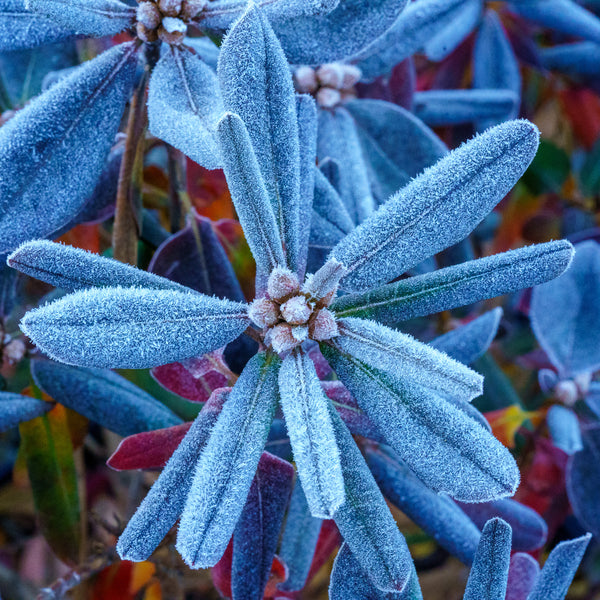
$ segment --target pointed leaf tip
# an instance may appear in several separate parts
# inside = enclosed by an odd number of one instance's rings
[[[349,290],[359,290],[389,281],[424,259],[465,238],[510,190],[524,172],[536,153],[539,140],[539,131],[533,123],[525,120],[516,120],[499,125],[465,143],[429,168],[384,204],[378,210],[337,245],[330,255],[345,265],[349,272],[342,282],[342,287]]]

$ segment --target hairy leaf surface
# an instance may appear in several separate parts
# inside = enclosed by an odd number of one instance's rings
[[[17,426],[19,423],[31,420],[44,414],[52,408],[53,404],[45,401],[36,399],[31,397],[9,392],[0,392],[0,433]]]
[[[566,239],[527,247],[464,263],[406,279],[362,293],[342,296],[334,301],[332,308],[338,316],[352,316],[375,319],[385,323],[392,323],[447,310],[518,290],[545,282],[563,273],[570,263],[574,253],[572,245]]]
[[[279,374],[280,399],[301,483],[313,516],[321,518],[331,518],[337,509],[344,501],[344,484],[338,448],[336,444],[328,408],[329,400],[323,391],[312,361],[301,349],[296,349],[284,359]]]
[[[527,168],[537,150],[539,133],[534,124],[524,120],[502,124],[467,142],[436,163],[378,209],[372,216],[349,235],[332,251],[331,256],[343,264],[349,272],[341,282],[347,290],[359,290],[389,281],[424,259],[465,238],[508,192]]]
[[[216,125],[224,111],[217,78],[213,70],[204,63],[201,58],[185,49],[170,46],[162,55],[152,74],[148,90],[148,107],[149,129],[152,134],[177,148],[194,161],[208,169],[220,168],[222,162],[216,138]]]
[[[254,477],[259,460],[264,448],[277,403],[277,379],[280,362],[274,355],[258,354],[249,361],[229,396],[195,468],[191,489],[182,514],[177,537],[177,548],[185,561],[191,568],[204,568],[216,564],[223,554],[240,516]]]
[[[111,287],[75,292],[57,301],[33,310],[26,314],[21,323],[22,330],[50,357],[69,364],[107,368],[147,368],[191,358],[221,347],[241,334],[249,323],[245,305],[194,293],[136,288]]]
[[[0,129],[0,250],[10,250],[26,240],[49,235],[76,216],[93,190],[119,126],[124,106],[132,88],[137,61],[135,44],[127,43],[116,46],[84,64],[33,101]]]

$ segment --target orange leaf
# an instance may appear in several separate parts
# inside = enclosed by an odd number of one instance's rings
[[[515,437],[516,433],[526,420],[531,420],[534,425],[537,425],[543,418],[545,411],[541,410],[531,412],[525,411],[518,405],[513,405],[509,407],[485,413],[485,416],[491,427],[495,437],[505,445],[512,448],[515,444]]]

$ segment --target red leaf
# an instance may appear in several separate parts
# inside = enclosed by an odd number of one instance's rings
[[[168,390],[193,402],[206,402],[215,389],[221,388],[233,383],[224,373],[229,370],[223,360],[222,350],[217,350],[201,357],[191,359],[182,363],[173,363],[153,368],[150,373],[158,383]]]
[[[235,217],[235,212],[224,174],[222,170],[214,170],[210,171],[188,159],[187,164],[187,185],[191,201],[198,213],[213,220]]]
[[[577,137],[586,148],[590,150],[600,135],[600,99],[593,91],[583,88],[575,88],[561,91],[559,94],[563,107]]]

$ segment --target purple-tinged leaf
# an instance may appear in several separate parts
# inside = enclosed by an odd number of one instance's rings
[[[177,539],[177,548],[185,561],[191,568],[204,568],[216,564],[223,554],[240,516],[254,477],[259,460],[264,448],[277,403],[277,379],[280,362],[275,355],[258,354],[249,361],[232,390],[212,431],[209,439],[195,467],[193,480],[180,522]]]
[[[408,583],[402,593],[392,592],[383,592],[375,587],[352,553],[347,543],[343,543],[334,562],[329,590],[329,600],[422,600],[422,595],[416,572],[413,565]]]
[[[84,64],[29,104],[0,129],[0,171],[3,175],[0,185],[0,251],[11,250],[26,240],[49,235],[73,219],[82,208],[93,190],[119,126],[124,106],[133,86],[137,62],[137,47],[133,42],[116,46]]]
[[[595,241],[587,241],[576,245],[572,265],[561,277],[536,288],[532,292],[530,315],[532,328],[538,341],[547,354],[552,363],[563,377],[580,373],[592,372],[600,367],[600,346],[597,342],[600,334],[600,310],[597,310],[597,299],[600,292],[600,247]]]
[[[54,405],[52,403],[14,393],[6,392],[0,392],[0,433],[17,426],[19,423],[33,419],[42,415],[49,411]]]
[[[540,571],[539,565],[535,559],[528,554],[518,552],[513,554],[510,561],[506,596],[505,600],[527,600]]]
[[[376,481],[384,496],[396,506],[436,541],[441,546],[464,563],[470,565],[473,561],[480,537],[480,531],[467,515],[457,507],[455,503],[445,495],[435,493],[419,480],[402,461],[383,451],[368,447],[366,451],[366,460]]]
[[[112,287],[79,291],[27,313],[21,322],[22,331],[44,352],[54,359],[70,364],[108,368],[148,368],[192,358],[221,347],[241,334],[249,324],[245,305],[190,292],[133,288]]]
[[[213,70],[204,63],[201,58],[184,48],[169,46],[162,56],[152,73],[148,90],[148,107],[149,129],[152,134],[177,148],[194,161],[208,169],[214,169],[222,166],[215,134],[216,125],[224,110],[219,90],[218,80]]]
[[[477,25],[480,20],[483,6],[482,0],[465,0],[459,12],[453,21],[447,25],[430,39],[425,42],[424,51],[429,59],[435,61],[440,61],[449,56],[463,41]]]
[[[600,504],[598,500],[598,491],[600,483],[600,426],[596,425],[583,428],[583,449],[571,456],[567,465],[567,474],[566,479],[567,491],[572,508],[578,520],[582,523],[584,527],[598,536],[600,535]]]
[[[538,371],[538,382],[542,391],[546,394],[551,394],[559,380],[557,373],[553,369],[543,368]]]
[[[511,90],[519,99],[521,92],[521,79],[519,65],[496,11],[488,10],[479,29],[475,43],[473,59],[473,87],[477,89],[498,89]],[[497,119],[483,119],[477,123],[478,130],[482,131],[498,123]],[[511,111],[502,116],[502,120],[514,118],[518,116],[520,102],[516,102]]]
[[[372,214],[376,207],[376,203],[371,193],[366,164],[354,120],[345,107],[338,107],[332,110],[319,110],[319,133],[317,145],[318,160],[322,163],[326,158],[333,159],[339,166],[340,184],[339,193],[353,222],[357,224],[363,221]]]
[[[510,525],[498,517],[486,522],[468,580],[463,600],[499,600],[504,598],[506,592],[510,559],[512,533]]]
[[[482,502],[514,494],[519,481],[518,469],[509,451],[478,423],[450,403],[412,382],[411,378],[403,378],[377,370],[348,355],[328,347],[323,347],[323,352],[339,377],[356,399],[360,407],[377,427],[387,442],[425,484],[437,491],[443,491],[455,498],[470,502]]]
[[[284,252],[277,222],[265,183],[247,130],[241,118],[234,113],[228,113],[219,121],[218,132],[223,157],[224,169],[233,202],[245,235],[257,265],[258,272],[269,274],[276,266],[282,266],[286,264]]]
[[[279,20],[274,22],[274,29],[282,45],[288,60],[291,64],[318,65],[348,58],[360,52],[369,44],[387,31],[392,25],[406,4],[406,0],[370,0],[366,3],[361,0],[343,0],[330,14],[306,16]]]
[[[338,317],[353,316],[394,323],[455,308],[545,282],[563,273],[570,263],[574,252],[573,247],[566,239],[527,247],[464,263],[406,279],[366,292],[342,296],[333,302],[332,307]]]
[[[290,591],[295,591],[303,588],[312,564],[315,551],[321,530],[322,520],[311,515],[306,498],[298,479],[293,490],[281,541],[279,555],[288,567],[288,579],[278,586],[281,590]]]
[[[66,29],[58,25],[54,20],[40,14],[33,13],[26,8],[26,0],[0,0],[0,52],[7,52],[17,50],[23,50],[69,39],[75,36],[75,31],[71,29]]]
[[[119,0],[24,0],[28,10],[44,15],[61,26],[83,35],[99,37],[116,35],[122,31],[133,26],[135,19],[135,8],[127,5]]]
[[[371,186],[379,202],[383,202],[394,193],[427,167],[433,164],[448,153],[446,146],[433,132],[411,113],[401,107],[383,101],[363,99],[349,102],[345,106],[354,119],[360,141],[364,149],[363,155],[370,167]]]
[[[546,523],[534,510],[512,499],[506,498],[490,502],[482,503],[458,503],[461,508],[482,531],[489,518],[500,517],[511,526],[513,531],[513,538],[512,545],[513,551],[532,551],[541,547],[546,541],[548,530]]]
[[[33,377],[37,385],[56,401],[123,437],[146,431],[173,426],[181,423],[181,419],[160,402],[119,375],[109,370],[72,367],[46,360],[34,360],[31,367]]]
[[[247,129],[268,194],[285,252],[288,266],[295,273],[298,268],[299,246],[300,175],[300,155],[295,95],[290,69],[280,44],[264,14],[254,5],[250,5],[245,13],[229,32],[222,45],[219,58],[218,75],[225,109],[239,115]]]
[[[202,293],[241,302],[245,299],[242,290],[226,253],[216,234],[211,221],[204,217],[195,217],[195,221],[171,237],[157,249],[148,267],[149,271],[182,285]]]
[[[364,77],[371,78],[388,73],[396,65],[425,47],[426,43],[430,40],[447,25],[452,24],[462,11],[466,0],[419,0],[418,4],[410,3],[387,32],[376,39],[352,60],[361,68]]]
[[[455,329],[434,339],[429,345],[446,354],[455,360],[467,365],[472,363],[486,352],[496,335],[503,313],[502,308],[498,307]]]
[[[298,262],[298,274],[301,280],[304,274],[306,267],[308,248],[311,226],[312,211],[315,189],[315,166],[317,146],[317,132],[318,120],[316,104],[312,97],[308,95],[296,95],[296,109],[298,121],[298,125],[300,156],[300,189],[298,245],[299,249]]]
[[[443,395],[449,395],[462,400],[469,401],[482,394],[483,388],[483,378],[469,368],[428,345],[418,341],[409,335],[382,325],[374,321],[354,318],[344,318],[337,321],[340,335],[332,339],[332,343],[337,350],[353,357],[369,366],[391,374],[402,372],[402,377],[408,379],[415,384],[435,391]]]
[[[279,374],[279,385],[280,401],[289,435],[300,480],[313,516],[321,518],[331,518],[337,509],[344,501],[344,483],[338,448],[336,444],[329,413],[329,399],[323,391],[312,361],[303,350],[297,348],[284,359]]]
[[[36,240],[23,244],[8,256],[7,264],[17,270],[57,287],[71,291],[113,286],[136,287],[158,290],[173,290],[182,293],[189,293],[186,288],[165,278],[140,270],[133,266],[74,247],[45,240]]]
[[[377,589],[386,592],[400,592],[408,584],[413,568],[412,560],[406,542],[400,532],[378,487],[350,433],[331,405],[330,413],[339,450],[346,490],[346,500],[334,516],[334,520],[345,541],[363,570],[368,576]]]
[[[487,121],[496,123],[515,111],[520,99],[512,90],[502,89],[480,89],[452,90],[432,90],[416,92],[414,96],[414,111],[416,116],[430,126],[442,126]]]
[[[555,446],[563,450],[566,454],[571,455],[583,449],[582,437],[578,419],[574,411],[566,407],[559,405],[553,405],[548,411],[546,419],[550,435]]]
[[[545,563],[527,600],[564,600],[570,585],[592,536],[589,532],[584,536],[571,540],[562,542],[553,549]]]
[[[285,512],[292,488],[294,477],[294,467],[289,463],[266,452],[261,457],[241,515],[233,535],[233,549],[231,578],[232,598],[239,599],[262,598],[270,573]]]
[[[583,38],[600,44],[600,19],[591,12],[569,0],[529,0],[525,2],[511,2],[511,10],[531,21],[543,26],[565,34]]]
[[[389,281],[423,260],[465,238],[510,190],[523,173],[533,158],[538,146],[539,132],[536,126],[524,119],[502,124],[469,141],[440,160],[401,190],[334,248],[330,256],[343,264],[349,270],[341,284],[347,290],[356,291]]]
[[[192,423],[185,423],[167,428],[138,433],[124,438],[107,461],[106,465],[117,471],[125,470],[144,469],[158,470],[164,468],[171,457],[176,450],[191,427]],[[213,408],[209,405],[204,412],[208,412]],[[215,411],[214,421],[219,411]]]
[[[600,74],[600,44],[586,41],[559,45],[540,50],[540,54],[542,65],[547,69],[555,69],[570,74],[593,76]]]
[[[222,348],[212,352],[185,361],[154,367],[151,372],[152,377],[164,388],[192,402],[205,402],[210,396],[214,390],[232,384],[227,374],[228,368],[224,361]]]
[[[224,389],[212,395],[195,420],[181,443],[174,452],[156,481],[127,525],[117,544],[117,551],[122,560],[143,561],[149,557],[180,516],[190,489],[195,466],[202,452],[223,405],[229,394],[229,390]]]

